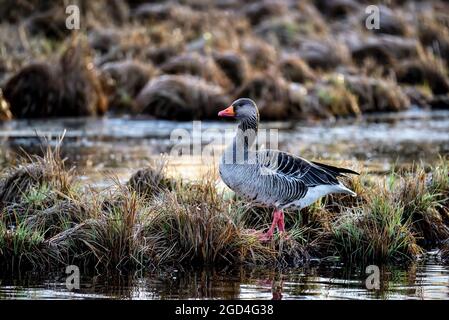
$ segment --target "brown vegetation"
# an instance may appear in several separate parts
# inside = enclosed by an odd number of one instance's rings
[[[106,111],[107,100],[103,93],[101,85],[88,54],[88,50],[82,42],[74,40],[66,49],[56,64],[42,63],[34,63],[24,68],[5,84],[4,95],[9,104],[14,117],[23,118],[89,116],[102,114]]]
[[[22,269],[33,268],[45,269],[63,263],[74,263],[99,270],[118,269],[122,271],[172,267],[176,268],[213,265],[284,265],[299,266],[313,258],[336,258],[361,264],[373,262],[404,261],[416,259],[426,248],[441,247],[444,258],[448,234],[448,206],[449,180],[447,160],[441,159],[440,163],[427,172],[420,168],[402,172],[391,172],[386,178],[363,175],[347,182],[359,195],[354,198],[343,196],[330,196],[301,211],[291,210],[286,212],[287,237],[277,237],[269,243],[261,243],[253,229],[263,229],[269,225],[271,210],[254,206],[247,202],[225,194],[215,187],[215,175],[211,174],[196,183],[165,178],[162,166],[146,168],[135,173],[126,185],[118,183],[103,191],[81,185],[71,170],[66,170],[57,152],[48,150],[43,157],[33,157],[4,175],[1,182],[2,206],[0,217],[0,265],[4,268]]]
[[[151,65],[146,64],[136,61],[127,60],[115,62],[105,63],[101,68],[101,73],[104,78],[102,81],[107,83],[102,85],[107,88],[106,91],[110,92],[108,96],[109,104],[109,110],[115,112],[129,113],[135,106],[135,99],[136,97],[151,78],[155,72]]]
[[[157,117],[179,119],[215,118],[215,98],[203,105],[204,99],[197,96],[200,91],[209,96],[213,90],[232,100],[250,92],[265,111],[264,119],[282,119],[286,117],[326,117],[354,115],[366,112],[405,110],[409,104],[407,96],[424,107],[446,108],[449,85],[448,71],[449,43],[447,20],[449,5],[439,1],[430,3],[400,1],[380,5],[380,29],[368,30],[365,26],[365,6],[355,1],[279,1],[273,0],[244,2],[230,1],[207,3],[187,0],[180,3],[169,1],[150,3],[142,1],[79,1],[83,24],[79,33],[87,37],[89,45],[74,45],[71,40],[75,33],[62,27],[65,14],[63,4],[46,1],[27,0],[16,6],[6,5],[1,8],[3,24],[0,28],[2,57],[0,63],[0,82],[7,104],[2,104],[2,108],[9,106],[13,117],[81,116],[102,114],[108,109],[114,112],[143,112]],[[161,93],[149,89],[165,75],[175,75],[174,96],[182,96],[178,102],[166,97],[177,111],[170,117],[163,111],[153,112],[152,101],[161,101]],[[336,73],[342,73],[348,85],[338,95],[347,101],[336,106],[329,106],[329,99],[323,99],[321,87],[336,96],[335,88],[325,82]],[[307,97],[293,91],[298,87],[295,82],[305,86]],[[429,96],[418,97],[425,87],[430,87]],[[178,111],[187,107],[190,117]],[[63,56],[57,61],[53,57],[61,51]],[[97,78],[97,68],[106,78]]]
[[[188,120],[202,118],[213,118],[222,109],[224,105],[229,105],[230,102],[220,87],[207,83],[203,79],[191,76],[183,75],[165,75],[153,79],[145,86],[136,98],[136,112],[151,115],[159,118],[177,120]]]

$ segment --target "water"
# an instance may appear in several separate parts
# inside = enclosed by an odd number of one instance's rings
[[[123,180],[128,178],[135,169],[146,165],[150,162],[159,160],[162,154],[169,154],[178,143],[176,133],[186,134],[193,141],[197,138],[192,135],[193,126],[200,126],[201,151],[211,147],[216,153],[211,157],[204,157],[196,155],[189,157],[165,156],[172,174],[190,178],[196,177],[216,163],[219,155],[225,145],[234,134],[235,124],[228,122],[207,122],[197,123],[125,118],[81,119],[77,118],[60,120],[16,120],[0,124],[0,165],[6,166],[14,161],[15,155],[21,148],[31,152],[39,152],[42,138],[56,138],[66,130],[62,151],[70,165],[75,165],[82,178],[89,182],[101,184],[105,182],[105,174],[112,173]],[[357,120],[353,119],[315,123],[311,122],[267,122],[261,124],[261,128],[275,134],[275,144],[281,149],[306,158],[327,160],[328,164],[357,161],[368,171],[381,173],[391,168],[393,162],[396,166],[406,165],[423,160],[428,163],[437,160],[439,154],[449,154],[449,111],[436,111],[430,112],[417,109],[401,113],[374,115]]]
[[[99,298],[114,299],[175,299],[182,298],[203,299],[207,298],[270,299],[449,299],[449,268],[440,263],[436,254],[432,251],[420,262],[407,266],[393,266],[382,268],[381,290],[366,290],[364,270],[340,265],[324,265],[285,270],[250,270],[246,269],[219,271],[177,271],[154,274],[123,276],[83,276],[79,292],[69,292],[65,286],[64,273],[7,275],[0,275],[0,298],[79,299]],[[438,154],[449,155],[449,111],[430,112],[419,110],[412,110],[407,112],[372,116],[357,120],[345,120],[316,123],[306,122],[262,123],[262,128],[276,130],[279,148],[311,159],[325,159],[327,163],[359,162],[365,170],[379,175],[394,166],[408,165],[418,161],[430,164],[438,158]],[[181,129],[191,136],[193,127],[199,124],[127,118],[107,119],[17,120],[0,124],[0,166],[7,166],[15,162],[15,153],[22,148],[30,152],[39,152],[41,139],[36,136],[56,137],[66,131],[62,152],[69,164],[74,166],[85,182],[101,186],[109,184],[105,176],[112,173],[124,181],[136,169],[159,159],[161,153],[170,153],[177,140],[170,137],[174,129]],[[181,158],[167,156],[169,163],[170,173],[188,178],[195,178],[216,163],[216,158],[189,157]],[[228,122],[202,122],[200,143],[203,148],[211,145],[219,151],[223,149],[225,142],[224,137],[232,136],[235,125]]]
[[[0,283],[0,299],[449,299],[449,267],[437,264],[436,256],[432,253],[421,262],[401,267],[382,267],[380,289],[367,289],[365,284],[366,274],[360,269],[349,270],[340,265],[317,266],[285,270],[271,270],[245,269],[221,271],[213,271],[209,270],[185,272],[175,271],[157,274],[119,276],[118,275],[82,277],[79,291],[70,291],[66,288],[64,274],[53,274],[47,275],[26,273],[19,279],[9,280],[5,276]]]

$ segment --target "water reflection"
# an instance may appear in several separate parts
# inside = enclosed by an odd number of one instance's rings
[[[365,283],[366,276],[363,268],[348,268],[341,265],[320,265],[288,270],[243,268],[231,270],[174,271],[148,274],[82,276],[80,290],[69,292],[65,287],[64,274],[50,274],[26,273],[21,276],[10,277],[2,274],[0,288],[0,299],[88,299],[92,298],[109,299],[449,299],[449,268],[438,264],[436,257],[431,254],[425,260],[407,266],[397,267],[387,266],[381,267],[380,290],[367,290]]]

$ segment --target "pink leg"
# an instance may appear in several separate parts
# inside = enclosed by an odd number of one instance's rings
[[[284,218],[284,214],[282,210],[278,211],[280,212],[278,222],[278,228],[279,232],[285,232],[285,225]]]
[[[285,227],[284,214],[282,210],[280,212],[280,216],[278,222],[278,228],[281,238],[286,239],[290,239],[290,238],[285,230]]]
[[[275,209],[273,213],[273,218],[271,226],[267,232],[260,235],[259,239],[262,241],[267,241],[271,240],[276,227],[278,227],[281,232],[281,230],[279,226],[280,220],[282,220],[282,232],[284,229],[284,222],[283,214],[282,210],[277,210]]]

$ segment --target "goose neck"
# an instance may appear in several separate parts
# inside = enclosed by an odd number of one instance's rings
[[[239,122],[238,128],[232,144],[226,149],[224,156],[227,160],[226,163],[234,163],[232,164],[241,163],[247,163],[250,159],[250,151],[251,147],[254,143],[257,137],[258,127],[258,117],[252,117],[244,119]]]

